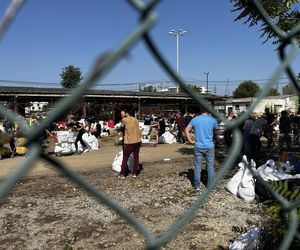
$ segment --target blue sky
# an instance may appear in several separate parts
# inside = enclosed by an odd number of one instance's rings
[[[53,83],[59,83],[62,68],[71,64],[82,69],[83,76],[88,73],[96,57],[101,54],[116,47],[134,30],[138,23],[139,15],[135,9],[124,0],[43,0],[28,0],[19,13],[0,43],[0,80],[6,80]],[[249,28],[241,22],[233,22],[238,13],[232,13],[233,5],[228,1],[212,0],[208,1],[198,0],[164,0],[154,8],[159,18],[150,33],[163,55],[176,71],[176,38],[167,33],[172,29],[183,29],[188,32],[179,39],[179,74],[186,79],[194,80],[201,85],[206,86],[206,76],[203,72],[209,72],[209,89],[221,95],[225,95],[226,81],[229,80],[227,91],[230,95],[242,80],[268,79],[279,64],[278,56],[271,41],[263,45],[263,40],[260,36],[259,27]],[[97,88],[101,89],[138,90],[134,83],[159,82],[167,82],[171,80],[158,65],[141,40],[130,52],[128,56],[120,61],[102,80],[97,83]],[[2,0],[0,4],[0,11],[1,19],[10,1]],[[296,73],[299,66],[299,58],[293,63]],[[279,90],[289,81],[282,79],[279,85]],[[256,81],[262,84],[266,81]]]

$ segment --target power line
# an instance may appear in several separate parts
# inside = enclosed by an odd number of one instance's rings
[[[245,81],[250,81],[257,82],[258,84],[262,84],[266,83],[271,79],[265,78],[265,79],[231,80],[209,80],[211,81],[205,80],[207,81],[197,79],[187,78],[182,79],[188,84],[201,84],[203,85],[209,83],[216,85],[225,85],[227,86],[232,85],[236,85]],[[168,80],[160,79],[158,80],[136,81],[129,82],[125,83],[97,83],[93,86],[95,87],[108,86],[113,87],[113,86],[117,87],[118,86],[134,86],[152,84],[176,84],[176,82],[172,80]],[[50,86],[54,87],[55,86],[60,88],[61,84],[57,82],[38,82],[32,81],[10,80],[0,80],[0,84],[5,83],[10,85],[15,84],[27,86],[38,86],[36,85],[48,87]],[[286,81],[290,79],[288,78],[279,78],[278,80],[282,81]],[[286,82],[279,82],[278,85],[286,84]]]

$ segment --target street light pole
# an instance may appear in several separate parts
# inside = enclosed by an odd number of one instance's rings
[[[207,93],[208,95],[208,76],[210,72],[204,72],[205,75],[206,73],[206,81]]]
[[[179,36],[183,36],[187,31],[181,29],[177,30],[172,29],[169,33],[171,35],[176,36],[176,66],[177,74],[179,77]],[[177,85],[176,92],[179,93],[179,88],[177,83]]]

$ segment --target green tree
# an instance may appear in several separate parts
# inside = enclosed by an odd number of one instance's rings
[[[188,86],[193,90],[198,93],[201,93],[202,87],[200,87],[196,85],[191,84],[187,84],[187,86]],[[179,93],[185,93],[185,91],[180,85],[179,89]]]
[[[272,88],[271,88],[269,92],[268,96],[278,96],[281,94],[276,90],[278,89]]]
[[[76,67],[72,65],[68,65],[70,66],[65,67],[62,69],[62,73],[60,74],[61,78],[60,84],[65,88],[73,88],[77,86],[81,81],[83,79],[81,71],[79,67]]]
[[[156,87],[152,85],[147,85],[149,86],[145,86],[143,89],[143,92],[156,92]]]
[[[259,0],[261,4],[267,12],[271,19],[273,24],[277,25],[282,31],[288,32],[298,24],[300,19],[300,11],[294,6],[300,0]],[[258,12],[254,6],[251,0],[230,0],[233,4],[234,8],[231,12],[239,12],[239,15],[235,19],[235,21],[242,21],[250,27],[252,26],[261,25],[261,37],[265,37],[265,42],[271,38],[275,38],[275,44],[281,41],[270,27],[263,22]]]
[[[251,81],[245,81],[239,84],[239,85],[233,93],[233,97],[236,98],[243,98],[252,97],[256,96],[259,92],[260,91],[260,87],[255,83]]]

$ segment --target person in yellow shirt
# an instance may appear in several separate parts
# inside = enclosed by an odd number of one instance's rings
[[[141,131],[139,127],[139,123],[137,119],[131,116],[128,112],[129,111],[122,110],[121,113],[122,120],[121,120],[123,131],[123,140],[124,145],[123,152],[123,157],[120,174],[118,177],[121,179],[124,179],[128,171],[128,164],[127,166],[128,159],[131,153],[133,153],[134,163],[134,169],[133,178],[137,177],[139,170],[139,153],[141,145]]]

